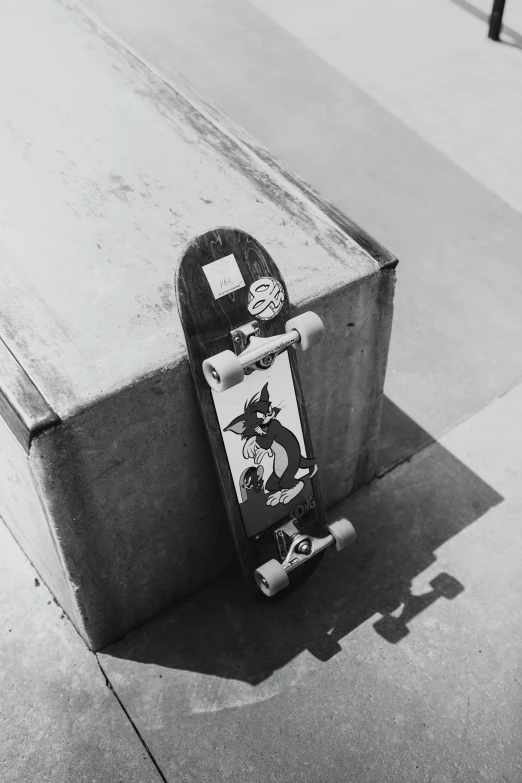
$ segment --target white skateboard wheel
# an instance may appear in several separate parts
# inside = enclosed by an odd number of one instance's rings
[[[315,312],[309,311],[297,316],[289,320],[284,327],[287,333],[294,329],[299,332],[301,338],[299,343],[295,343],[295,348],[305,351],[320,342],[323,338],[325,332],[325,328],[321,318]]]
[[[264,594],[270,597],[274,595],[286,587],[289,583],[288,575],[280,563],[276,560],[272,559],[256,569],[254,574],[256,582]]]
[[[357,536],[355,529],[352,524],[347,519],[343,518],[336,521],[328,525],[327,528],[329,532],[333,537],[335,541],[336,550],[340,551],[356,540]]]
[[[222,392],[240,383],[244,380],[244,370],[236,355],[231,350],[226,350],[205,360],[202,365],[205,378],[212,389],[217,392]]]

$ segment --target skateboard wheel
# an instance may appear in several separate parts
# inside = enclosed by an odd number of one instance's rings
[[[270,597],[274,595],[289,585],[289,579],[287,574],[280,563],[276,560],[272,559],[255,570],[255,578],[256,582],[263,593]]]
[[[299,332],[300,338],[300,342],[294,344],[296,348],[304,351],[317,344],[323,339],[325,328],[321,318],[315,312],[309,311],[296,316],[288,321],[285,326],[285,331],[288,333],[294,329]]]
[[[203,371],[206,379],[210,387],[217,392],[222,392],[240,383],[244,380],[244,370],[236,355],[231,350],[226,350],[211,357],[203,362]]]
[[[336,550],[340,551],[356,540],[357,534],[351,522],[344,518],[336,521],[328,525],[327,528],[329,532],[333,537],[335,541]]]

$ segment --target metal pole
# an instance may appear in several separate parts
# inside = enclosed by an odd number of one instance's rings
[[[498,41],[501,29],[504,9],[505,4],[505,0],[494,0],[490,19],[490,23],[488,36],[491,40]]]

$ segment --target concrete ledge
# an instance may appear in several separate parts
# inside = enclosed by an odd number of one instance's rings
[[[284,275],[295,309],[316,309],[327,325],[328,339],[322,350],[302,355],[302,377],[326,501],[329,506],[372,477],[374,473],[382,393],[390,332],[396,259],[208,105],[203,105],[185,84],[166,83],[75,8],[52,0],[8,2],[0,37],[0,53],[15,75],[6,96],[7,129],[4,133],[1,190],[9,207],[0,256],[0,334],[22,375],[43,398],[40,431],[17,432],[29,453],[25,453],[6,425],[0,436],[6,446],[0,512],[88,644],[95,649],[115,640],[174,600],[225,570],[234,557],[218,486],[195,400],[180,325],[174,308],[172,282],[176,260],[188,238],[217,224],[234,224],[255,236],[270,251]],[[9,405],[3,413],[15,432]],[[37,73],[25,63],[39,61]]]
[[[33,437],[47,429],[59,423],[60,419],[52,409],[2,340],[0,340],[0,414],[24,449],[28,452]]]

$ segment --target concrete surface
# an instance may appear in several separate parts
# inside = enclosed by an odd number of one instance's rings
[[[522,455],[519,444],[522,421],[522,385],[441,440],[336,508],[354,521],[360,535],[357,545],[325,563],[301,591],[275,606],[256,607],[244,594],[239,574],[220,580],[99,655],[102,666],[168,780],[189,781],[352,781],[359,783],[421,781],[443,783],[517,781],[522,763],[522,644],[521,569]]]
[[[114,641],[179,597],[224,571],[234,556],[217,481],[194,397],[185,344],[173,296],[174,269],[186,240],[214,225],[236,225],[253,234],[272,253],[285,278],[293,306],[316,310],[326,323],[329,338],[322,350],[303,355],[301,368],[324,497],[329,506],[375,475],[383,385],[391,327],[394,271],[382,267],[340,227],[329,204],[322,205],[301,185],[213,109],[197,101],[185,83],[169,86],[114,39],[102,31],[73,4],[49,0],[10,0],[3,4],[0,31],[0,67],[5,122],[0,124],[2,227],[0,242],[0,337],[61,421],[33,439],[22,482],[3,482],[3,493],[18,492],[28,472],[43,508],[33,520],[17,514],[17,499],[0,500],[0,513],[21,544],[38,539],[27,554],[83,636],[94,649]],[[8,469],[25,460],[25,454],[11,457]]]
[[[443,783],[516,783],[522,761],[522,665],[519,654],[522,632],[520,547],[522,502],[522,464],[518,438],[522,424],[522,389],[521,385],[404,464],[341,504],[332,515],[349,515],[359,529],[359,542],[346,552],[328,559],[302,590],[275,606],[259,607],[246,597],[240,575],[232,572],[96,656],[123,707],[120,731],[134,726],[166,781],[349,781],[355,783],[421,781]],[[73,637],[86,660],[94,661],[53,604],[42,601],[38,608],[40,633],[32,650],[34,628],[23,619],[25,660],[35,655],[49,690],[39,691],[42,706],[61,742],[67,733],[51,708],[57,692],[42,650],[51,612],[63,633]],[[68,662],[61,674],[61,692],[71,697],[77,684],[72,650],[59,637],[52,646],[53,665],[58,651]],[[16,770],[45,769],[45,760],[37,756],[39,734],[25,739],[28,759],[16,758]],[[26,715],[27,677],[22,691],[8,690],[2,701]],[[11,717],[3,725],[19,743],[25,724]],[[13,671],[26,671],[19,656],[1,646]],[[87,733],[81,752],[88,763],[96,739]],[[21,613],[16,582],[15,594],[7,597],[15,617]],[[32,592],[34,572],[25,565],[25,587]],[[64,763],[60,741],[47,752]],[[105,704],[86,724],[84,731],[109,710]],[[111,770],[109,760],[97,755],[101,771]],[[73,744],[68,749],[73,760],[81,753]],[[14,672],[3,681],[13,688]],[[11,771],[14,755],[7,756]]]
[[[522,5],[518,2],[507,2],[504,22],[508,29],[502,37],[513,45],[496,45],[487,38],[487,20],[492,6],[491,0],[402,0],[392,3],[381,0],[351,0],[348,4],[335,0],[326,0],[322,3],[303,3],[298,0],[253,0],[253,5],[290,33],[331,66],[350,79],[381,105],[488,189],[516,210],[522,212],[521,154],[520,141],[522,134],[522,52],[519,42],[508,33],[513,27],[522,30]]]
[[[106,681],[97,663],[35,572],[4,525],[0,522],[0,778],[3,783],[145,783],[160,783],[161,776]]]
[[[98,400],[162,369],[169,371],[184,357],[184,343],[173,297],[174,267],[185,244],[191,237],[213,225],[237,225],[256,236],[276,256],[297,307],[375,273],[377,264],[292,187],[234,141],[189,103],[181,86],[172,90],[110,37],[105,37],[74,5],[53,0],[7,0],[3,3],[0,45],[4,123],[0,129],[2,221],[0,253],[1,336],[58,415],[64,420]]]
[[[518,783],[522,766],[520,518],[522,514],[521,410],[519,319],[520,214],[498,195],[511,181],[507,174],[494,193],[460,170],[457,147],[453,162],[404,125],[342,76],[331,98],[328,85],[339,75],[301,43],[245,2],[227,15],[219,3],[170,3],[178,28],[167,17],[162,20],[163,66],[173,57],[199,73],[236,108],[252,113],[253,125],[301,160],[300,174],[312,171],[337,187],[340,202],[358,208],[349,212],[377,233],[380,225],[403,252],[388,399],[385,406],[384,476],[337,509],[350,514],[359,530],[359,542],[344,554],[325,562],[302,592],[265,612],[248,602],[233,571],[97,657],[167,781],[244,780],[357,783]],[[471,10],[485,8],[485,2],[439,2],[436,12],[449,24],[457,9],[463,55],[454,55],[452,89],[465,106],[469,85],[457,66],[487,33]],[[415,33],[421,21],[409,3],[398,0],[379,38],[401,43],[392,55],[404,64],[424,55]],[[497,81],[484,81],[483,118],[477,101],[477,124],[498,122],[498,137],[516,115],[517,105],[500,102],[497,116],[487,106]],[[329,9],[333,39],[349,9],[365,19],[364,4],[351,0]],[[372,2],[372,23],[359,26],[360,50],[371,52],[372,34],[385,5]],[[376,90],[391,100],[387,67],[368,62]],[[506,20],[513,32],[505,46],[522,39],[515,1],[506,0]],[[158,41],[158,5],[137,30],[146,42],[151,26]],[[426,48],[444,50],[445,27],[438,19]],[[303,3],[293,25],[311,16],[320,3]],[[491,154],[489,147],[467,152],[464,162]],[[20,696],[15,689],[2,700],[8,711]],[[328,122],[336,106],[343,107],[342,123]],[[400,79],[394,85],[396,99],[407,106]],[[70,668],[62,674],[62,688],[72,689]],[[348,140],[349,168],[338,163]],[[55,605],[40,606],[42,626]],[[135,1],[126,5],[141,19],[142,5]],[[47,750],[59,764],[63,745]],[[289,115],[268,112],[289,102]],[[441,125],[452,125],[453,117],[439,115]],[[333,145],[331,162],[319,155]],[[12,614],[18,611],[15,596],[9,595]],[[505,63],[503,48],[490,50]],[[447,432],[438,442],[424,448],[440,432]],[[53,689],[45,693],[44,703],[52,704]],[[105,9],[116,8],[116,0],[104,0]],[[210,53],[212,68],[205,66],[204,52]],[[10,662],[14,678],[22,668]],[[0,581],[12,579],[4,568]],[[408,460],[390,471],[398,459]]]
[[[390,468],[519,382],[522,377],[521,265],[517,263],[522,245],[522,187],[521,108],[522,48],[487,41],[487,24],[450,0],[413,1],[361,0],[316,2],[256,0],[255,4],[237,0],[88,0],[88,5],[147,62],[168,80],[179,71],[297,172],[397,254],[401,261],[386,392],[391,402],[385,409],[383,433],[382,471]],[[518,23],[520,3],[508,2],[507,11],[514,26]],[[395,435],[407,427],[408,444]]]

